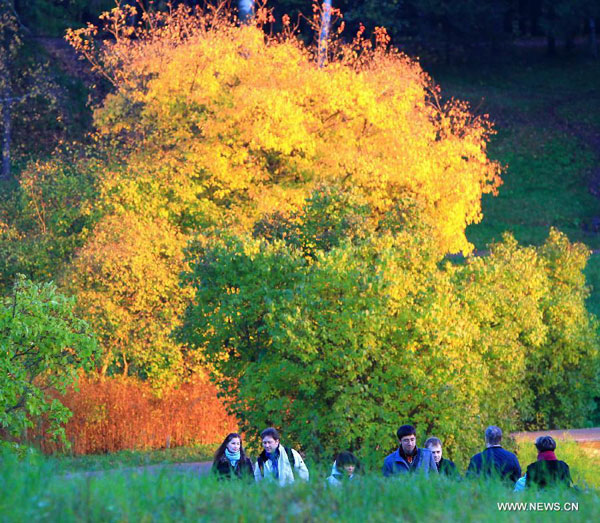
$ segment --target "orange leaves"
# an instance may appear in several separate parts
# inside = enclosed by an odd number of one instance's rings
[[[103,378],[82,376],[79,380],[77,389],[69,388],[66,395],[60,397],[61,402],[73,412],[73,416],[65,427],[67,438],[72,444],[72,453],[84,454],[114,452],[127,449],[163,449],[168,439],[171,446],[189,446],[214,443],[221,440],[224,434],[237,430],[237,420],[227,414],[222,403],[217,397],[216,387],[200,378],[179,387],[166,389],[160,398],[155,396],[149,385],[134,378]],[[37,428],[38,434],[29,434],[34,438],[42,436],[41,445],[45,453],[58,450],[41,426]]]

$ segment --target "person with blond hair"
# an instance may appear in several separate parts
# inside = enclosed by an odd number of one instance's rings
[[[430,437],[425,442],[424,447],[431,451],[439,473],[449,477],[459,477],[458,469],[453,461],[443,457],[442,443],[440,439],[436,437]]]

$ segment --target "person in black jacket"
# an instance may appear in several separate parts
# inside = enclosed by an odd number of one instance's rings
[[[443,457],[442,444],[441,440],[436,437],[430,437],[425,441],[424,447],[430,450],[438,469],[438,472],[448,477],[459,478],[460,475],[454,462]]]
[[[551,436],[541,436],[536,439],[535,444],[538,451],[537,461],[531,464],[527,467],[526,478],[526,488],[533,486],[541,488],[558,485],[563,485],[571,488],[573,482],[571,478],[569,467],[564,461],[558,461],[555,454],[556,442]]]
[[[236,433],[229,433],[216,452],[212,467],[212,472],[216,474],[219,479],[242,478],[249,480],[253,480],[253,466],[251,461],[246,455],[243,448],[241,436]]]
[[[496,475],[505,481],[509,481],[514,484],[521,476],[521,468],[518,459],[515,454],[502,448],[501,444],[502,436],[502,432],[500,428],[496,426],[488,426],[485,431],[485,435],[486,449],[482,452],[475,455],[471,458],[467,471],[467,477],[484,476],[491,476]]]

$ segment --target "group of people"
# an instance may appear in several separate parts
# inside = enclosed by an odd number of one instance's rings
[[[485,449],[471,458],[466,473],[466,477],[495,476],[514,485],[515,492],[534,485],[540,488],[560,484],[570,487],[572,482],[568,465],[557,459],[555,454],[556,442],[551,436],[541,436],[534,441],[538,452],[537,461],[528,466],[524,476],[516,455],[502,447],[502,430],[496,426],[489,426],[485,431]],[[270,426],[261,432],[262,451],[254,464],[244,451],[241,436],[234,432],[227,436],[216,452],[212,469],[220,478],[246,478],[257,481],[272,479],[283,485],[292,483],[297,479],[308,481],[309,471],[302,457],[296,450],[282,445],[279,432]],[[417,472],[426,474],[438,473],[457,479],[461,477],[456,466],[451,460],[444,458],[441,439],[434,437],[427,439],[423,448],[418,447],[415,426],[403,424],[397,431],[398,449],[384,459],[382,472],[385,477]],[[331,473],[327,480],[330,484],[338,485],[345,481],[354,479],[361,471],[360,461],[350,452],[344,450],[336,456]]]
[[[281,485],[292,483],[297,479],[308,481],[309,477],[309,471],[302,457],[296,450],[289,447],[284,447],[280,442],[280,434],[275,428],[269,427],[262,431],[260,436],[263,449],[253,466],[251,459],[244,452],[241,435],[231,432],[216,451],[213,463],[212,470],[221,478],[246,478],[260,481],[266,478],[275,480]]]

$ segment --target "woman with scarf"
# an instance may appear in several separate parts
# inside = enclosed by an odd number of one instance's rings
[[[525,486],[530,487],[534,485],[540,488],[562,485],[571,487],[573,483],[570,474],[569,466],[565,462],[557,460],[555,453],[556,443],[552,437],[548,436],[541,436],[536,439],[535,444],[538,451],[537,461],[529,465],[525,476]]]
[[[246,456],[243,448],[241,436],[236,433],[229,433],[216,452],[212,467],[212,472],[216,474],[219,479],[241,478],[253,480],[253,466],[251,460]]]

